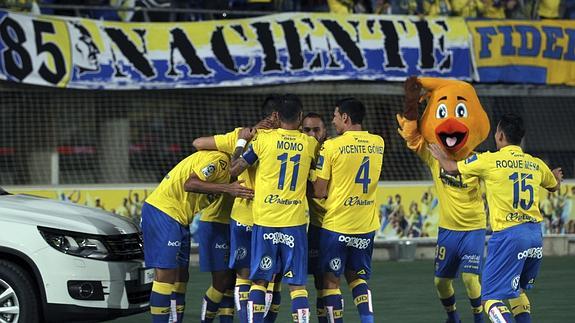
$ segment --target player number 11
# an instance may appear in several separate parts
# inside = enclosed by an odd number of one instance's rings
[[[276,158],[281,161],[280,171],[280,175],[278,180],[278,184],[277,188],[283,191],[286,174],[288,157],[288,153],[283,153]],[[299,165],[301,154],[297,154],[293,156],[288,160],[294,163],[292,174],[292,177],[290,185],[290,190],[295,191],[296,186],[298,178],[299,169]]]

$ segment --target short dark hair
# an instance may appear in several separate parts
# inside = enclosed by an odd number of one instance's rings
[[[521,142],[525,134],[525,130],[523,120],[520,116],[512,113],[505,113],[500,119],[498,124],[498,128],[504,133],[507,140],[510,144],[515,145],[519,145]]]
[[[307,118],[316,118],[321,120],[324,125],[326,124],[323,119],[321,115],[317,113],[313,112],[309,112],[304,116],[302,120],[305,120]]]
[[[265,98],[263,103],[260,109],[260,115],[261,119],[269,117],[273,112],[277,112],[278,111],[280,102],[281,102],[282,96],[278,94],[270,94]]]
[[[301,100],[296,95],[290,94],[285,94],[281,99],[278,109],[278,113],[280,121],[287,123],[293,123],[297,121],[299,117],[303,110]]]
[[[336,107],[337,107],[340,114],[346,113],[350,118],[352,124],[362,124],[366,111],[365,107],[362,102],[352,97],[348,97],[350,98],[345,98],[340,100],[336,103]]]

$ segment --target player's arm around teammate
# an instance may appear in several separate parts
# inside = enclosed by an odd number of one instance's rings
[[[552,191],[559,190],[563,175],[560,167],[551,171],[543,161],[524,152],[519,145],[525,133],[522,118],[512,114],[506,114],[500,119],[495,136],[498,152],[473,155],[464,161],[456,162],[450,160],[440,148],[432,144],[428,149],[446,170],[453,174],[461,173],[476,176],[485,180],[489,208],[490,222],[494,232],[488,243],[488,255],[482,277],[482,298],[485,310],[493,322],[512,322],[514,316],[515,322],[523,323],[531,322],[531,305],[525,291],[532,288],[538,273],[543,254],[541,225],[542,217],[539,207],[539,187]],[[511,312],[503,302],[509,300]]]

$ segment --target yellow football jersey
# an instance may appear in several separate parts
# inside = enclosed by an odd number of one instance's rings
[[[365,131],[346,131],[343,135],[325,141],[321,149],[316,167],[317,177],[329,181],[327,197],[325,203],[326,214],[323,220],[322,228],[339,233],[350,234],[359,234],[368,233],[376,230],[380,227],[378,212],[376,205],[376,192],[382,168],[384,148],[383,138]]]
[[[456,231],[468,231],[486,228],[486,216],[481,195],[481,190],[480,181],[476,178],[466,175],[456,176],[452,176],[446,173],[441,168],[437,160],[433,158],[427,149],[427,145],[418,129],[417,121],[406,121],[403,125],[402,136],[406,141],[408,148],[416,152],[421,159],[425,162],[430,169],[439,204],[440,213],[438,227]]]
[[[539,187],[550,188],[557,186],[557,181],[547,165],[541,160],[523,152],[519,146],[509,145],[493,153],[476,154],[456,164],[461,174],[480,177],[485,181],[490,218],[490,224],[493,231],[499,231],[526,222],[541,222],[542,218],[539,208]]]
[[[480,181],[478,177],[463,175],[453,176],[445,172],[440,166],[438,161],[433,157],[425,147],[417,153],[423,161],[427,164],[431,171],[434,184],[439,202],[440,215],[438,225],[439,227],[456,231],[468,231],[486,228],[486,215],[484,211]]]
[[[235,198],[231,212],[231,218],[242,224],[251,226],[253,223],[252,207],[253,201],[240,198]],[[232,155],[236,147],[236,144],[239,137],[239,133],[242,128],[237,128],[230,132],[222,135],[213,136],[218,150],[226,153]],[[250,167],[243,172],[238,176],[238,180],[244,180],[243,184],[245,187],[254,189],[254,184],[256,168],[254,167]]]
[[[215,151],[199,151],[186,158],[176,165],[164,178],[153,192],[147,197],[146,202],[152,205],[167,214],[181,224],[186,226],[190,224],[194,214],[208,207],[214,200],[210,198],[208,194],[191,193],[184,190],[184,184],[192,173],[196,174],[198,178],[204,181],[215,183],[228,183],[230,179],[229,170],[230,163],[229,156],[221,152]],[[206,221],[212,221],[220,216],[217,212],[212,212],[206,216]]]
[[[243,158],[252,166],[258,160],[255,182],[255,194],[253,204],[253,210],[254,224],[269,227],[286,227],[302,225],[308,222],[305,212],[306,206],[306,190],[311,164],[314,159],[318,144],[315,138],[304,134],[296,130],[281,129],[265,130],[259,132],[257,137],[252,142],[248,150],[243,154]]]
[[[234,197],[228,194],[207,194],[210,204],[204,208],[199,211],[200,220],[207,222],[215,222],[225,224],[229,224],[232,208],[234,201]]]

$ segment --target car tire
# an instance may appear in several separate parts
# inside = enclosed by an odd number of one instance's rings
[[[8,322],[33,323],[39,322],[40,318],[38,296],[35,291],[37,290],[36,286],[28,273],[20,266],[16,263],[4,260],[0,260],[0,295],[6,294],[0,301],[0,318]],[[2,313],[2,308],[9,306],[14,307],[15,304],[18,309],[18,318],[13,314],[8,314]]]

